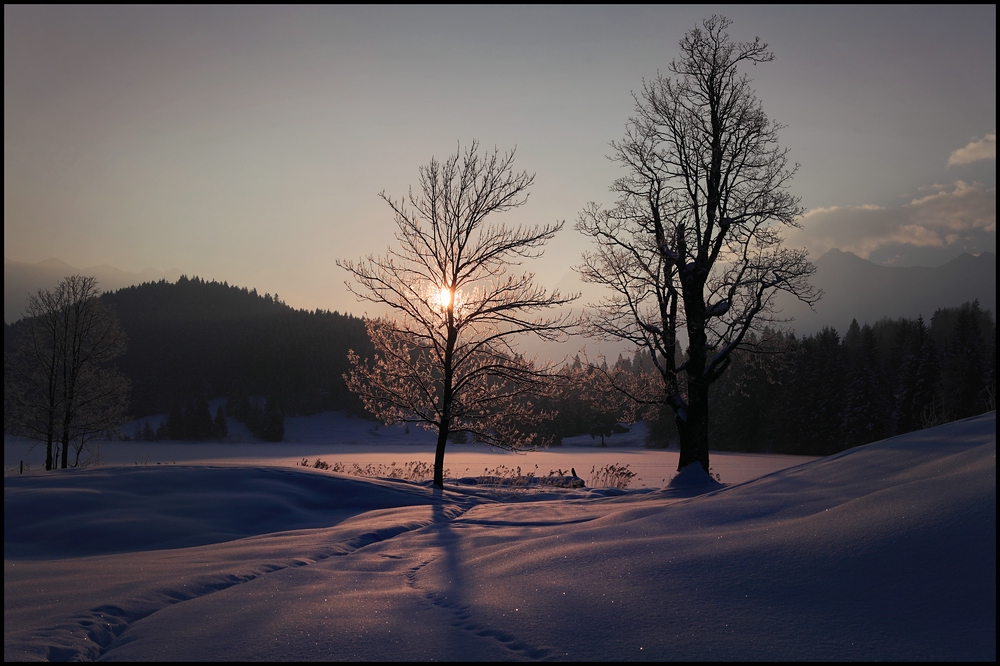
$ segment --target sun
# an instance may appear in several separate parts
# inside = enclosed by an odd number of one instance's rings
[[[447,287],[440,287],[439,300],[442,309],[449,309],[452,304],[452,290]]]

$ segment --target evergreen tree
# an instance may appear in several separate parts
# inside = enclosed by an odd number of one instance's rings
[[[848,380],[842,427],[845,446],[851,447],[879,440],[885,437],[890,430],[891,408],[885,393],[885,388],[879,361],[877,343],[873,329],[867,324],[853,336],[851,329],[845,340],[850,356],[851,368]],[[856,328],[857,323],[855,319],[852,323],[852,329]]]
[[[984,391],[984,404],[987,410],[991,411],[996,410],[996,398],[997,376],[996,371],[997,363],[996,348],[997,344],[996,333],[996,324],[994,321],[991,327],[987,347],[987,369],[985,386]]]
[[[862,331],[856,318],[853,318],[847,332],[844,337],[843,342],[844,346],[853,353],[862,348]]]
[[[187,438],[194,440],[202,440],[211,438],[215,436],[215,431],[213,421],[209,409],[207,399],[201,395],[191,400],[185,414]]]
[[[940,358],[937,346],[932,336],[927,335],[924,340],[919,355],[919,362],[913,388],[914,401],[913,410],[917,428],[925,428],[932,425],[938,425],[952,420],[944,410],[945,406],[942,396]]]
[[[220,405],[217,410],[213,423],[213,434],[221,440],[228,435],[228,428],[223,407]]]
[[[284,415],[274,400],[268,400],[265,404],[262,415],[259,431],[255,433],[262,441],[275,442],[282,441],[284,438],[285,427],[284,426]]]
[[[807,441],[811,440],[813,451],[820,455],[827,455],[841,449],[842,445],[841,428],[845,389],[845,372],[844,353],[837,331],[830,327],[826,327],[805,345],[808,353],[812,356],[812,366],[807,385],[810,398],[805,423],[809,424]]]
[[[980,324],[983,314],[979,307],[978,300],[971,304],[966,303],[959,308],[947,355],[943,378],[946,389],[945,410],[955,418],[963,418],[981,413],[986,410],[983,398],[986,385],[986,378],[984,370],[984,351]]]
[[[801,441],[799,437],[801,425],[797,418],[801,410],[800,394],[796,392],[799,382],[804,352],[800,341],[793,333],[789,335],[784,365],[778,371],[776,398],[768,410],[767,421],[769,426],[770,450],[779,453],[801,453]]]
[[[710,392],[713,417],[710,426],[710,441],[715,450],[759,452],[767,450],[773,443],[768,431],[773,413],[772,405],[776,403],[780,390],[780,373],[788,343],[788,337],[766,328],[760,337],[754,334],[748,336],[748,349],[738,351],[734,356],[734,362],[729,372],[715,384]]]
[[[183,440],[188,438],[186,423],[181,405],[175,402],[171,407],[165,423],[165,438],[172,440]]]
[[[941,370],[936,347],[924,323],[923,317],[917,317],[917,322],[908,332],[907,339],[901,342],[908,349],[899,378],[899,382],[896,394],[896,432],[901,434],[921,429],[929,415],[941,409],[938,396],[941,380]]]

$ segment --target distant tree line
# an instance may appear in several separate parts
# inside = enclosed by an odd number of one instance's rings
[[[231,397],[227,400],[226,407],[229,414],[246,425],[255,436],[264,441],[276,442],[284,439],[284,414],[275,401],[251,399],[245,395],[235,397]]]
[[[166,417],[155,430],[148,421],[132,435],[135,439],[148,441],[169,440],[189,440],[202,441],[212,439],[224,440],[229,433],[226,417],[228,415],[245,424],[254,436],[264,441],[277,442],[284,439],[284,414],[274,403],[244,396],[227,398],[225,409],[221,404],[216,410],[214,419],[211,415],[208,402],[204,397],[194,397],[185,404],[175,403]]]
[[[191,398],[185,405],[175,402],[166,418],[154,429],[148,420],[132,435],[134,439],[148,441],[167,440],[191,440],[222,439],[229,435],[225,412],[221,406],[217,409],[214,419],[211,415],[208,402],[202,395]]]
[[[721,450],[758,451],[824,456],[858,445],[995,410],[996,374],[996,323],[991,313],[974,302],[935,311],[928,326],[923,319],[883,319],[872,325],[852,321],[842,338],[832,327],[799,339],[793,334],[768,332],[763,354],[743,354],[737,367],[716,388],[712,396],[716,407],[712,427],[712,447]]]
[[[991,312],[974,302],[936,311],[928,324],[922,319],[885,319],[870,325],[852,321],[843,337],[833,327],[800,339],[793,333],[770,330],[749,337],[745,348],[738,350],[732,367],[711,389],[710,447],[717,450],[815,455],[827,455],[866,443],[983,413],[996,408],[996,323]],[[626,401],[615,398],[599,380],[601,367],[589,367],[578,358],[563,369],[564,390],[539,407],[558,414],[546,426],[546,434],[555,439],[588,434],[602,440],[622,428],[620,421],[629,421]],[[666,409],[649,421],[648,447],[676,446],[677,434],[672,414]],[[631,358],[621,356],[606,372],[619,376],[650,376],[655,372],[648,354],[637,353]]]
[[[349,368],[347,357],[348,348],[369,356],[371,347],[362,319],[325,310],[294,310],[276,296],[212,281],[183,277],[175,283],[148,283],[101,295],[100,302],[117,313],[117,318],[129,341],[127,349],[114,361],[118,371],[131,380],[130,409],[132,418],[165,413],[169,415],[159,431],[151,427],[137,434],[142,438],[198,439],[219,437],[221,425],[207,426],[217,420],[208,415],[207,400],[228,397],[227,414],[244,422],[259,438],[277,441],[283,437],[283,417],[334,410],[366,415],[360,400],[347,390],[342,376]],[[5,327],[5,352],[9,349],[20,330],[29,326],[26,319]]]
[[[181,276],[177,283],[157,282],[127,288],[102,296],[102,300],[115,308],[130,341],[128,350],[120,359],[117,366],[132,379],[132,409],[135,417],[161,413],[176,414],[190,408],[194,400],[227,397],[241,404],[251,396],[263,396],[269,411],[291,416],[333,409],[363,413],[361,402],[346,389],[342,376],[348,370],[347,349],[367,350],[370,346],[362,319],[334,312],[296,310],[283,303],[277,295],[259,295],[256,290]],[[237,408],[228,414],[242,420],[249,418],[254,410]]]
[[[735,354],[731,368],[711,389],[710,447],[717,450],[825,455],[857,445],[996,409],[996,324],[992,313],[974,302],[936,311],[930,319],[884,319],[873,324],[852,322],[843,336],[831,327],[809,337],[771,330],[750,337]],[[131,418],[167,413],[158,429],[147,424],[133,436],[142,439],[220,439],[227,436],[226,415],[243,422],[258,439],[280,442],[284,434],[284,417],[336,409],[368,417],[360,401],[348,391],[342,376],[349,370],[348,348],[370,358],[372,348],[362,319],[334,312],[294,310],[274,296],[215,282],[183,278],[176,283],[148,283],[99,297],[103,308],[116,314],[128,348],[109,363],[104,376],[122,377],[118,383],[132,398],[118,400],[116,409],[129,402]],[[540,436],[551,441],[585,434],[602,441],[622,430],[621,422],[630,420],[626,403],[599,381],[599,369],[578,358],[560,371],[561,388],[533,406],[555,417],[536,424]],[[68,430],[39,417],[21,424],[35,428],[39,438],[53,440],[53,460],[75,450],[98,430],[80,413],[77,447],[61,446]],[[649,422],[649,447],[676,446],[678,436],[671,411],[665,409]],[[619,358],[607,371],[643,377],[655,372],[647,352]],[[25,319],[5,327],[5,361],[32,326],[44,323]],[[5,431],[11,434],[14,415],[58,413],[39,401],[36,413],[21,408],[5,394]],[[19,366],[13,361],[5,363],[5,383]],[[209,399],[228,399],[211,414]],[[50,402],[65,399],[53,391]]]
[[[923,319],[884,319],[872,325],[852,322],[842,339],[831,327],[797,341],[792,335],[785,340],[774,339],[788,350],[768,367],[743,366],[720,391],[717,399],[723,412],[728,404],[732,413],[719,415],[716,447],[721,449],[758,450],[767,445],[772,452],[818,455],[831,454],[851,447],[994,410],[996,401],[996,323],[990,311],[981,309],[978,301],[936,311],[928,326]],[[741,421],[754,423],[757,428],[741,433],[735,425]],[[765,378],[768,372],[774,379],[769,383]]]

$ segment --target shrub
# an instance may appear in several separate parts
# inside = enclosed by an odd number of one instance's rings
[[[317,458],[311,465],[307,458],[303,458],[297,465],[363,477],[397,479],[416,482],[428,480],[433,478],[433,466],[429,463],[418,461],[407,462],[400,468],[394,461],[388,465],[382,463],[370,463],[362,466],[355,462],[350,470],[342,463],[338,462],[332,464]]]
[[[637,473],[630,470],[627,464],[623,466],[615,464],[610,464],[598,469],[592,466],[591,478],[589,483],[590,487],[606,487],[624,489],[628,487]]]

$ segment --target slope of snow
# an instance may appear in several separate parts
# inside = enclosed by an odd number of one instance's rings
[[[274,532],[333,525],[355,515],[382,508],[392,508],[431,503],[430,491],[385,481],[303,473],[295,469],[266,467],[164,466],[136,466],[66,470],[57,481],[49,476],[33,475],[11,480],[5,487],[5,559],[46,559],[189,547]]]
[[[158,466],[90,469],[5,478],[5,660],[83,659],[124,660],[549,660],[996,660],[996,413],[886,440],[737,484],[711,486],[701,481],[696,497],[679,486],[601,494],[569,490],[504,501],[451,484],[441,493],[419,484],[350,478],[302,468]]]

